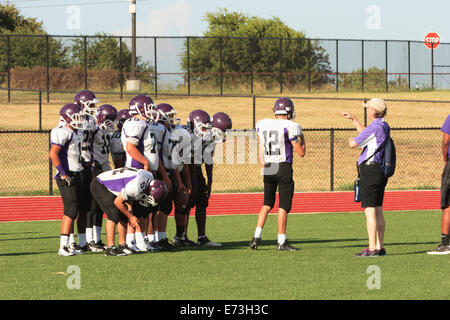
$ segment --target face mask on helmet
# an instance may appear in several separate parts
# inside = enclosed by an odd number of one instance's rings
[[[98,109],[96,106],[96,105],[99,101],[99,99],[95,98],[93,100],[81,101],[80,102],[82,105],[82,112],[87,115],[96,116],[96,113]]]
[[[146,119],[148,121],[158,121],[159,119],[159,113],[155,110],[155,106],[156,105],[152,104],[143,103],[143,109],[142,111],[139,107],[139,103],[137,101],[135,104],[130,106],[130,115],[140,115]]]
[[[153,197],[149,195],[145,195],[145,193],[140,200],[139,201],[139,202],[142,206],[149,207],[150,205],[154,207],[157,206],[157,203],[155,202]]]
[[[66,124],[75,129],[79,129],[84,130],[87,128],[87,122],[85,118],[85,116],[80,113],[77,113],[71,114],[67,112],[65,116],[61,116],[60,119]]]
[[[113,120],[107,119],[105,121],[100,124],[99,123],[99,128],[104,131],[112,133],[113,131],[114,133],[115,128],[117,125],[118,121],[117,120]]]
[[[219,142],[225,142],[226,140],[226,135],[221,129],[214,127],[210,130],[212,131],[212,136],[214,140],[214,141]]]
[[[213,138],[212,125],[211,123],[206,123],[197,122],[196,118],[195,120],[194,118],[194,124],[193,133],[199,138],[201,138],[206,141],[207,140],[209,140]]]
[[[159,121],[164,123],[168,123],[172,129],[173,128],[175,127],[180,123],[180,119],[175,117],[177,113],[175,110],[172,110],[167,112],[163,112],[160,110],[158,110],[160,115],[160,117]]]

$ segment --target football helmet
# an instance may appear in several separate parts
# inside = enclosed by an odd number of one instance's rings
[[[287,115],[289,120],[293,120],[295,117],[295,113],[294,104],[291,99],[286,97],[283,97],[276,100],[273,110],[275,115]]]
[[[213,115],[211,119],[212,125],[212,133],[215,140],[220,141],[225,141],[225,137],[226,131],[232,128],[232,121],[228,114],[227,114],[223,112],[218,112]]]
[[[158,121],[158,114],[155,109],[155,105],[152,99],[148,96],[144,94],[139,94],[132,98],[129,103],[129,112],[132,116],[136,115],[140,115],[148,120]]]
[[[114,126],[117,120],[118,114],[118,113],[117,109],[113,106],[109,104],[104,104],[98,108],[96,115],[96,120],[98,125],[101,130],[112,132],[114,131]]]
[[[96,104],[99,103],[99,100],[93,92],[89,90],[81,90],[76,94],[74,98],[74,102],[79,105],[83,113],[88,115],[95,116],[96,110],[97,112]]]
[[[212,127],[211,118],[209,114],[203,110],[198,109],[193,111],[189,114],[187,124],[189,128],[197,137],[205,139],[207,137],[212,134],[211,131]]]
[[[66,124],[75,129],[79,129],[84,130],[87,128],[87,122],[85,117],[81,110],[80,106],[74,103],[70,103],[65,105],[60,109],[60,119]]]
[[[127,109],[123,109],[119,111],[118,110],[117,120],[116,127],[117,125],[117,130],[120,131],[122,130],[123,123],[128,119],[131,117],[132,117],[129,112],[131,110]]]
[[[170,104],[164,103],[162,103],[157,105],[156,109],[159,114],[159,121],[160,121],[164,123],[169,123],[172,128],[180,123],[180,119],[175,117],[177,113],[177,112]]]
[[[164,183],[163,181],[154,179],[150,182],[145,191],[144,194],[140,200],[139,199],[140,204],[147,207],[151,205],[152,206],[156,206],[163,201],[166,197],[168,192],[167,187]]]

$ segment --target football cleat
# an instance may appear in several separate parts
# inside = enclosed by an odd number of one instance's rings
[[[369,248],[365,248],[364,250],[359,253],[357,253],[353,256],[358,257],[377,257],[379,256],[379,252],[378,250],[370,251]]]
[[[386,256],[386,252],[385,248],[381,248],[383,249],[380,249],[378,253],[380,257],[381,256]]]
[[[277,250],[282,251],[296,251],[300,249],[293,246],[286,240],[285,241],[283,244],[279,244],[278,242],[277,249]]]
[[[104,246],[99,243],[95,243],[95,241],[93,240],[87,245],[89,245],[90,251],[95,252],[103,252],[104,250]]]
[[[58,250],[58,255],[61,256],[74,256],[75,254],[69,250],[70,249],[66,246],[63,247]]]
[[[169,243],[167,238],[164,238],[156,243],[156,244],[160,249],[162,251],[171,251],[176,247],[173,244]]]
[[[110,247],[107,247],[106,251],[105,252],[105,256],[124,256],[127,254],[120,250],[114,246]]]
[[[260,243],[261,239],[262,238],[253,237],[249,245],[249,248],[255,250],[256,250]]]
[[[186,233],[183,233],[181,237],[175,235],[173,239],[173,244],[176,246],[183,247],[192,246],[196,246],[196,244],[195,242],[188,239]]]
[[[209,240],[208,237],[204,236],[205,237],[198,238],[197,241],[197,245],[202,246],[210,246],[215,247],[222,246],[222,244],[220,243]]]
[[[131,255],[136,253],[135,251],[130,248],[125,244],[119,244],[118,248],[117,249],[122,252],[126,254],[127,255]]]
[[[84,254],[84,252],[82,248],[76,243],[75,242],[71,244],[70,243],[68,250],[74,254],[75,255],[80,255]]]
[[[450,254],[450,246],[440,245],[434,250],[428,251],[427,254],[432,255],[443,255]]]

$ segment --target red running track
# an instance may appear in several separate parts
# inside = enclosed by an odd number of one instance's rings
[[[0,197],[0,222],[13,221],[52,220],[60,220],[63,214],[63,208],[60,196],[43,196],[39,197]],[[360,204],[353,202],[353,192],[321,192],[317,193],[295,193],[291,213],[339,212],[349,212],[362,211]],[[241,193],[239,194],[215,194],[211,195],[210,202],[207,212],[208,215],[250,214],[257,214],[263,202],[263,193]],[[385,191],[384,210],[440,210],[440,191]],[[278,205],[278,199],[272,212],[276,212]]]

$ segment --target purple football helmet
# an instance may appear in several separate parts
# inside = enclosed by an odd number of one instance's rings
[[[211,118],[209,114],[203,110],[198,109],[193,111],[189,114],[187,124],[188,126],[197,137],[202,138],[206,138],[209,134],[213,134],[211,132],[212,127]]]
[[[130,100],[129,105],[130,115],[134,116],[135,115],[140,115],[148,120],[158,121],[156,117],[158,113],[155,110],[155,105],[152,99],[148,96],[144,94],[139,94],[134,97]]]
[[[89,90],[82,90],[77,93],[74,98],[74,102],[79,105],[84,114],[89,114],[87,115],[95,116],[96,110],[97,112],[96,104],[99,103],[99,100],[93,92]]]
[[[164,103],[162,103],[157,105],[156,110],[159,114],[159,121],[164,122],[162,123],[167,123],[172,127],[173,127],[179,124],[180,120],[179,118],[175,118],[177,112],[170,104]]]
[[[228,114],[227,114],[223,112],[216,112],[212,117],[212,132],[215,139],[219,141],[224,141],[225,137],[226,131],[231,129],[232,127],[232,121]]]
[[[116,122],[118,116],[118,112],[116,108],[113,106],[109,104],[104,104],[98,108],[96,116],[96,120],[98,125],[101,130],[112,132],[114,131],[114,126]]]
[[[117,130],[120,131],[122,130],[123,123],[128,119],[132,117],[129,112],[131,110],[127,109],[123,109],[119,111],[117,117]]]
[[[75,129],[79,129],[84,130],[87,126],[87,122],[84,115],[82,113],[80,106],[74,103],[70,103],[63,106],[60,111],[60,119],[66,124]]]
[[[167,187],[164,183],[163,181],[154,179],[150,182],[145,192],[145,194],[140,201],[140,203],[144,206],[148,207],[149,205],[156,206],[160,203],[165,200],[166,197],[168,192]]]
[[[278,99],[275,103],[273,110],[275,115],[287,115],[289,120],[293,120],[295,117],[295,113],[294,104],[291,99],[290,99],[286,97],[283,97]]]

